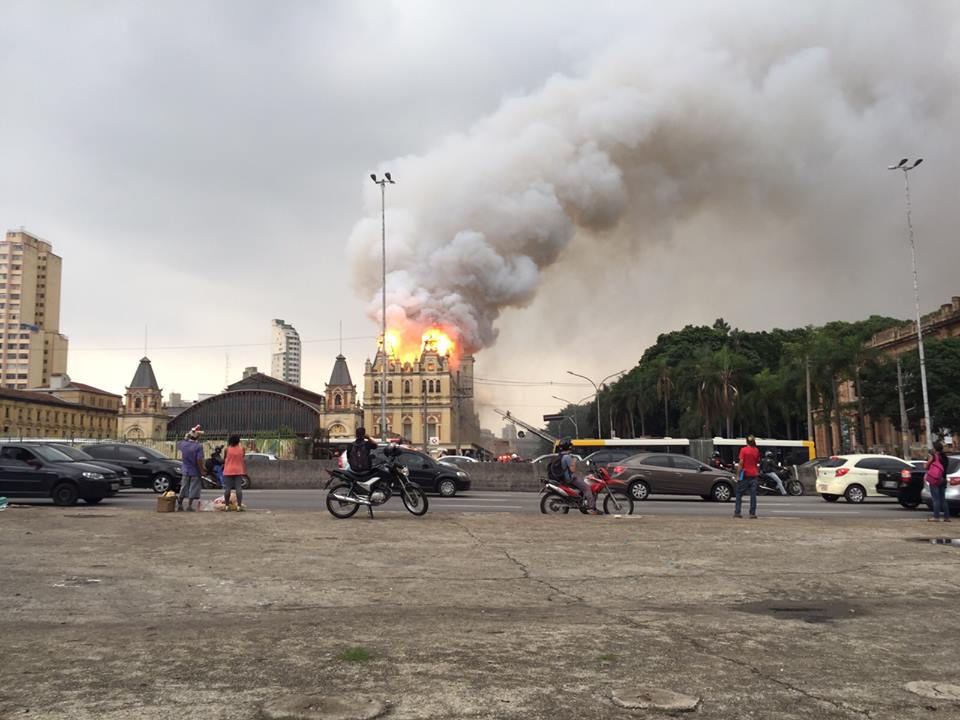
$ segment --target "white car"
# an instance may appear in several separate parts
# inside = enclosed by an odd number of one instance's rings
[[[945,497],[949,508],[952,513],[956,513],[960,508],[960,455],[950,455],[949,460],[946,478],[947,484],[945,493]],[[921,492],[921,500],[928,508],[932,509],[932,501],[928,484],[924,481],[924,486]]]
[[[883,479],[899,483],[903,472],[907,471],[907,480],[912,466],[898,457],[879,454],[853,454],[831,457],[817,467],[816,490],[827,502],[836,502],[841,496],[851,503],[861,503],[868,497],[889,497],[877,490],[878,483]]]
[[[442,463],[456,467],[468,466],[480,462],[475,458],[467,456],[448,455],[446,456],[440,456],[437,460]]]
[[[276,461],[277,457],[271,453],[253,452],[249,452],[244,454],[245,460],[259,460]]]

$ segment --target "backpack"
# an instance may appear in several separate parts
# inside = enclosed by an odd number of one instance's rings
[[[564,478],[561,453],[557,455],[549,461],[547,468],[547,477],[550,482],[563,482]]]
[[[370,450],[365,441],[358,441],[351,444],[347,450],[347,459],[350,469],[355,472],[365,472],[370,470]]]
[[[934,487],[940,485],[944,477],[944,468],[938,455],[929,466],[927,470],[924,478],[930,486]]]

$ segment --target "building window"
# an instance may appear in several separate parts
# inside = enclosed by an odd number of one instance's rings
[[[380,392],[380,381],[375,381],[374,384],[374,394],[379,394]]]
[[[428,438],[439,438],[439,424],[436,417],[432,416],[428,416],[427,421],[427,426]]]
[[[404,394],[410,394],[411,392],[411,384],[410,380],[405,380],[404,383]]]
[[[342,407],[342,398],[341,396],[338,392],[334,397],[334,406],[338,408]]]
[[[140,397],[136,397],[134,401],[134,408],[135,412],[137,412],[141,411],[142,407],[142,401]]]
[[[410,440],[412,439],[412,418],[408,416],[403,418],[402,433],[405,439]]]
[[[388,394],[393,394],[394,390],[393,389],[393,381],[389,380],[387,384],[388,391]]]

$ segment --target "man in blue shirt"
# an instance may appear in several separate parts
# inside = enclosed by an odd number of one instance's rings
[[[201,494],[201,477],[204,464],[203,446],[198,442],[203,432],[198,424],[185,435],[185,439],[180,445],[182,478],[177,507],[178,512],[183,510],[183,500],[188,499],[187,511],[194,511],[194,500],[199,501]]]

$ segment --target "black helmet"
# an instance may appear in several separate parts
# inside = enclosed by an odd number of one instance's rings
[[[565,438],[560,441],[558,448],[558,451],[563,452],[572,450],[573,446],[572,440],[569,438]]]
[[[715,457],[720,457],[721,455],[720,451],[719,450],[715,450],[712,456]]]
[[[764,457],[768,458],[772,458],[774,457],[774,453],[770,450],[769,450],[765,452]]]

